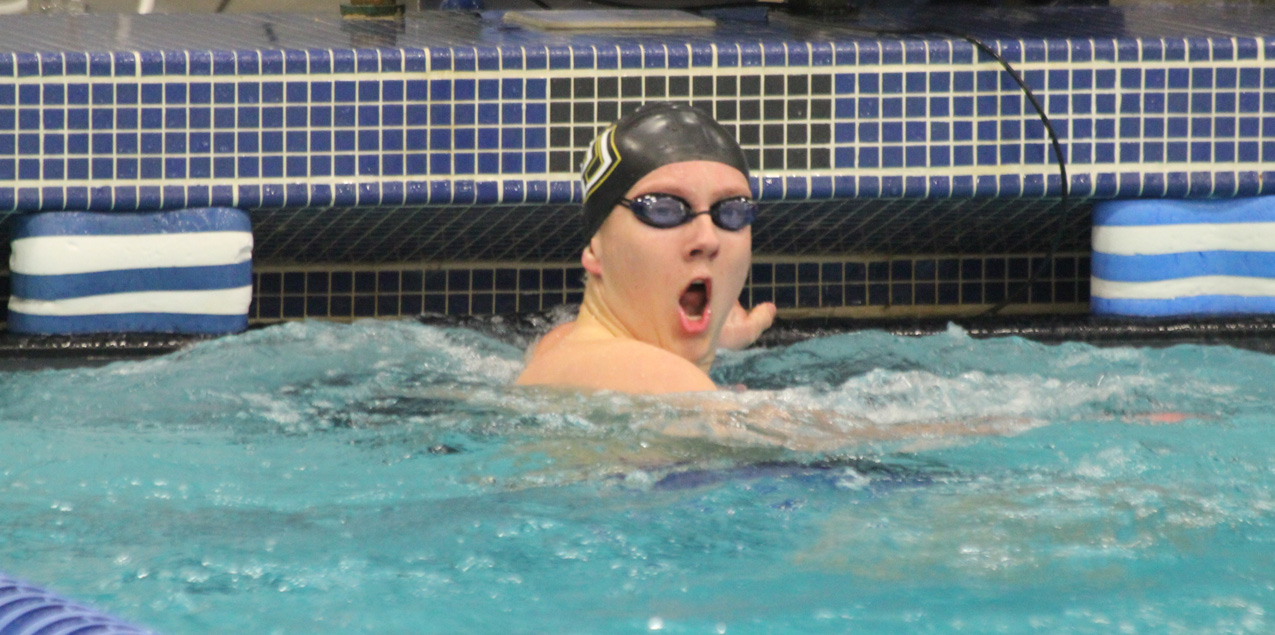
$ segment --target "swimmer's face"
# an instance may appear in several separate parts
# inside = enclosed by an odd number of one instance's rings
[[[659,346],[704,367],[711,363],[721,328],[739,296],[747,276],[751,260],[751,226],[734,232],[715,226],[708,214],[696,216],[691,222],[671,228],[655,228],[640,221],[630,209],[617,205],[592,239],[582,261],[590,274],[590,284],[597,284],[604,311],[632,337]],[[713,161],[690,161],[666,165],[642,177],[624,196],[628,199],[655,193],[671,194],[686,200],[695,212],[707,211],[714,203],[726,199],[752,196],[748,180],[738,169]]]

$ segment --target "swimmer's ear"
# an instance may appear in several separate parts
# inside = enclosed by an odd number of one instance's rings
[[[596,237],[589,242],[584,249],[581,256],[581,261],[584,268],[589,276],[601,276],[602,272],[601,262],[597,255],[595,248]]]

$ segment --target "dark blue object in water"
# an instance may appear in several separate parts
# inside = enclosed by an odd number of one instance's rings
[[[40,588],[25,584],[0,574],[0,635],[75,635],[91,633],[95,635],[141,635],[151,632],[128,624],[83,606],[68,601]]]

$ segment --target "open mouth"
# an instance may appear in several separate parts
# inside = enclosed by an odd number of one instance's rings
[[[693,321],[701,320],[706,316],[710,295],[710,287],[707,280],[698,279],[691,282],[679,297],[679,304],[684,314]]]

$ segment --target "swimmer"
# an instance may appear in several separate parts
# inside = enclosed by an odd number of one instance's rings
[[[751,193],[745,156],[735,139],[711,117],[690,106],[656,103],[647,105],[605,129],[590,145],[583,168],[585,191],[582,222],[589,240],[580,257],[587,276],[583,301],[575,321],[552,331],[529,351],[527,366],[516,383],[651,394],[716,390],[708,373],[719,347],[740,349],[752,344],[773,321],[777,308],[768,302],[746,311],[737,301],[751,266],[751,226],[759,208]]]

